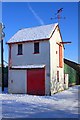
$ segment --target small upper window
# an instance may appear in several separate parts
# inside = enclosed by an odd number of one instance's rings
[[[18,44],[18,55],[22,55],[22,44]]]
[[[39,42],[35,42],[34,45],[34,52],[35,54],[39,53]]]

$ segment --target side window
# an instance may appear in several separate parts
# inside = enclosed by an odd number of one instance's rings
[[[59,71],[57,71],[57,82],[59,82]]]
[[[23,48],[22,44],[18,44],[18,55],[22,55],[22,46]]]
[[[35,42],[34,45],[34,54],[40,53],[39,52],[39,42]]]

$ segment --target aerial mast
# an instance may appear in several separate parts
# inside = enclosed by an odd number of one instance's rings
[[[66,19],[66,18],[61,16],[61,14],[63,10],[63,8],[60,8],[60,10],[59,8],[55,14],[55,17],[50,19],[52,20],[53,19],[57,19],[58,21],[58,25],[61,19]]]
[[[60,10],[59,8],[55,14],[56,17],[50,19],[52,20],[53,19],[57,19],[58,20],[58,24],[59,24],[61,19],[66,19],[66,17],[62,17],[61,14],[63,10],[63,8],[60,8]],[[61,42],[58,44],[68,44],[72,42],[68,41],[66,42]]]

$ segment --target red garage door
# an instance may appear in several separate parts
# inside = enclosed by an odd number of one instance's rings
[[[28,94],[37,95],[45,95],[45,69],[30,69],[28,70],[27,71],[27,92]]]

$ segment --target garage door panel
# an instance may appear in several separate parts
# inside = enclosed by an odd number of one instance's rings
[[[27,71],[27,90],[28,94],[41,95],[45,95],[45,69],[31,69]]]

